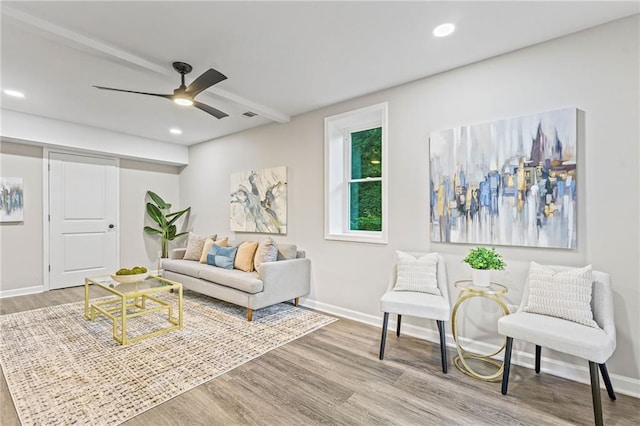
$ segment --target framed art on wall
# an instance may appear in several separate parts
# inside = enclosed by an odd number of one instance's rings
[[[0,177],[0,222],[24,222],[24,217],[23,194],[24,190],[23,183],[23,178],[17,177]]]
[[[271,168],[231,174],[231,184],[230,225],[232,231],[245,232],[253,232],[279,234],[286,234],[287,230],[287,170],[285,166]]]
[[[463,126],[430,133],[430,218],[431,240],[438,242],[545,247],[573,249],[577,247],[576,235],[577,203],[577,109],[569,108],[480,124]]]

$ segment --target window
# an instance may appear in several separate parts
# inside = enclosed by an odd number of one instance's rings
[[[346,135],[349,139],[350,167],[349,192],[350,217],[349,218],[350,230],[382,231],[382,161],[381,157],[382,139],[382,127],[375,127],[370,129],[351,132]]]
[[[387,104],[385,103],[325,118],[325,239],[380,243],[387,243],[386,218],[386,132]]]

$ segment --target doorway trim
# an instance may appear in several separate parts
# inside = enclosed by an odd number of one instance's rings
[[[119,204],[120,196],[120,162],[119,158],[88,151],[43,147],[43,158],[42,165],[43,185],[42,189],[43,199],[43,266],[43,291],[50,291],[50,191],[49,187],[50,183],[50,178],[49,173],[50,167],[49,158],[51,153],[65,154],[70,155],[78,155],[103,159],[113,160],[117,169],[116,176],[116,197]],[[120,237],[116,242],[116,258],[119,265],[120,253]],[[120,210],[119,205],[116,211],[116,222],[119,227],[120,221]]]

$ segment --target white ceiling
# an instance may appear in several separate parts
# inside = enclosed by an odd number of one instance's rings
[[[71,122],[176,144],[189,145],[274,121],[285,122],[295,115],[514,50],[640,12],[640,2],[581,1],[551,2],[363,2],[57,2],[1,2],[1,87],[25,91],[26,99],[15,99],[2,94],[1,108]],[[170,67],[173,61],[189,62],[195,70],[187,76],[187,84],[208,68],[215,68],[229,78],[199,95],[197,99],[230,114],[220,121],[198,110],[180,107],[162,98],[96,90],[92,84],[155,93],[171,93],[179,84],[179,75]],[[454,22],[458,30],[451,36],[440,40],[431,35],[432,28],[443,22]],[[182,128],[183,135],[170,135],[169,126]],[[241,115],[248,110],[259,114],[251,119]]]

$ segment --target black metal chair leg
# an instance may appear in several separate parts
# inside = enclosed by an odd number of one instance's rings
[[[385,311],[384,315],[383,320],[380,348],[379,359],[383,361],[385,348],[386,338],[386,334],[387,330],[389,313]]]
[[[603,419],[601,402],[600,393],[599,376],[597,364],[594,362],[589,361],[589,366],[591,382],[592,397],[594,414],[595,426],[603,426]]]
[[[535,370],[536,374],[539,374],[540,372],[541,352],[541,346],[537,345],[536,344],[535,361]]]
[[[608,393],[609,398],[612,400],[616,400],[616,396],[612,386],[611,382],[605,362],[601,364],[599,364],[600,371]]]
[[[506,343],[504,359],[504,365],[502,383],[502,389],[501,391],[503,395],[507,394],[509,376],[510,368],[513,339],[512,337],[506,337]]]
[[[401,322],[402,316],[399,314],[397,314],[397,327],[396,334],[398,338],[400,336],[401,326]]]
[[[437,323],[439,331],[440,338],[441,356],[442,367],[443,373],[447,374],[447,360],[446,339],[445,332],[444,321],[440,320],[437,320]]]

